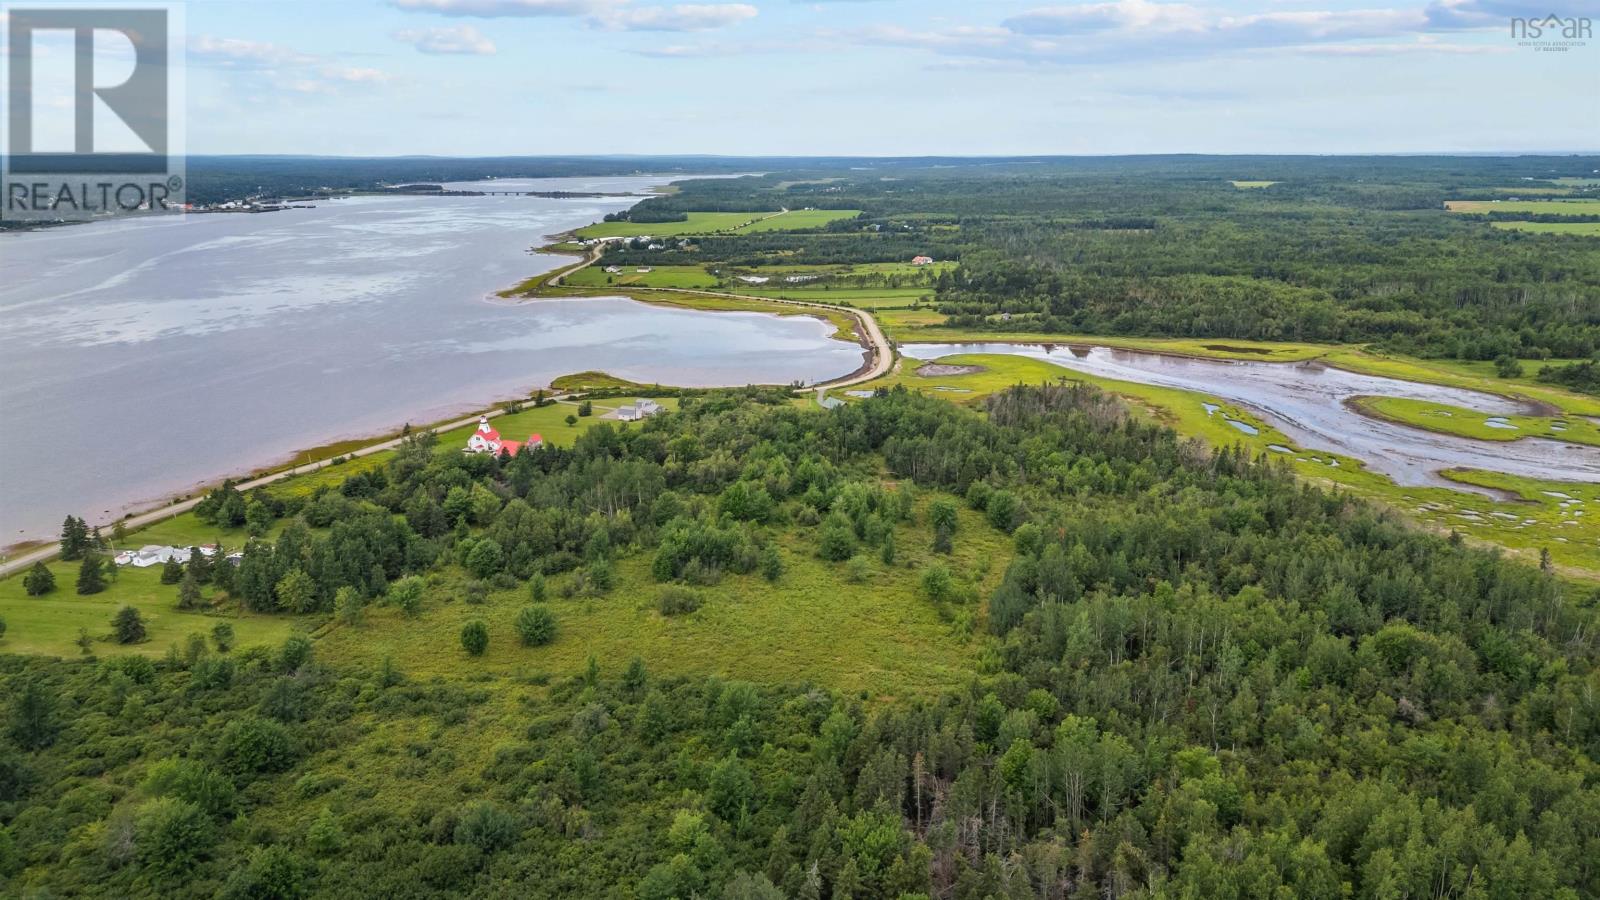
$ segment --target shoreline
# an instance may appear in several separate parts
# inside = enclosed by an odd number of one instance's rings
[[[90,526],[105,529],[139,520],[139,528],[185,512],[208,492],[229,481],[244,491],[395,447],[406,435],[407,425],[411,433],[448,431],[476,420],[477,416],[496,417],[507,413],[506,405],[522,400],[506,399],[454,413],[420,424],[404,423],[397,428],[386,428],[375,433],[332,439],[276,458],[270,463],[195,482],[190,486],[155,498],[135,501],[126,505],[120,514],[104,522],[90,522]],[[31,563],[40,546],[54,547],[54,538],[31,538],[0,547],[0,555],[27,554]],[[0,563],[0,577],[10,575],[19,558]],[[547,399],[557,400],[569,395],[552,393]]]

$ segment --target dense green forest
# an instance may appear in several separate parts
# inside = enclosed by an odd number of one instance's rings
[[[304,610],[325,624],[274,648],[233,648],[225,632],[175,647],[164,660],[0,658],[6,713],[0,760],[0,894],[23,897],[951,897],[1341,897],[1600,897],[1600,678],[1596,596],[1548,573],[1405,525],[1374,507],[1297,482],[1273,463],[1183,440],[1089,387],[1018,387],[990,398],[981,412],[897,390],[827,412],[791,406],[781,391],[696,396],[638,429],[591,428],[573,446],[506,458],[437,453],[417,436],[389,464],[303,498],[213,496],[206,516],[290,520],[273,541],[251,541],[241,563],[177,572],[172,601]],[[490,677],[474,667],[483,640],[521,643],[535,660],[574,604],[610,604],[618,564],[648,559],[663,616],[704,616],[700,591],[724,578],[789,579],[774,545],[799,540],[823,566],[897,565],[897,539],[926,534],[936,557],[974,539],[973,528],[1005,537],[1004,579],[981,597],[959,571],[938,565],[900,570],[954,628],[975,628],[984,649],[965,686],[887,698],[840,693],[825,686],[656,673],[637,659],[594,659],[577,671]],[[395,605],[429,628],[427,608],[463,576],[520,604],[516,635],[466,627],[456,676],[416,678],[403,655],[365,666],[326,653],[325,634],[361,627],[364,610]]]
[[[934,300],[950,325],[998,331],[1375,343],[1391,350],[1427,356],[1488,360],[1507,355],[1525,358],[1586,358],[1600,348],[1600,254],[1592,237],[1530,234],[1490,227],[1512,213],[1450,214],[1444,201],[1518,189],[1557,190],[1555,177],[1581,175],[1593,168],[1594,158],[1164,158],[1012,161],[986,166],[872,167],[685,182],[677,194],[650,199],[624,214],[638,221],[668,221],[694,210],[770,210],[806,207],[863,210],[861,216],[810,234],[716,235],[664,254],[617,254],[618,263],[715,264],[904,262],[920,254],[962,264],[941,277]],[[1558,221],[1582,222],[1595,214],[1576,205]],[[1267,188],[1236,189],[1240,177],[1272,182]],[[1524,213],[1522,221],[1557,217]]]

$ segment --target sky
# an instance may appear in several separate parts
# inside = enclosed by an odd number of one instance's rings
[[[763,0],[679,3],[650,0],[191,0],[183,5],[187,152],[367,155],[715,154],[734,155],[976,155],[1198,153],[1372,153],[1592,151],[1600,148],[1600,37],[1558,52],[1550,35],[1526,42],[1511,36],[1512,16],[1600,19],[1600,0],[1116,0],[1068,3],[991,0]]]

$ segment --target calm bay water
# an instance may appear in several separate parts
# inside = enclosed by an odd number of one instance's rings
[[[900,348],[905,355],[924,360],[960,353],[998,353],[1031,357],[1097,376],[1196,391],[1241,404],[1259,413],[1307,451],[1328,450],[1356,458],[1403,485],[1426,485],[1467,489],[1436,474],[1445,468],[1460,467],[1497,471],[1543,479],[1574,482],[1600,482],[1600,448],[1536,438],[1497,443],[1439,434],[1371,418],[1348,408],[1343,401],[1358,395],[1402,397],[1447,404],[1494,416],[1527,412],[1522,403],[1486,393],[1355,373],[1317,363],[1296,364],[1200,359],[1109,348],[985,343],[907,344]]]
[[[97,521],[196,486],[282,460],[302,448],[439,418],[526,393],[562,374],[595,368],[640,381],[699,386],[824,380],[851,371],[862,362],[860,347],[829,339],[832,327],[811,317],[676,310],[619,299],[578,299],[514,304],[492,298],[494,292],[570,259],[527,252],[547,237],[636,203],[638,198],[556,199],[520,197],[364,197],[318,203],[316,209],[107,222],[0,237],[0,511],[0,544],[52,535],[69,512]],[[497,189],[642,192],[665,178],[502,180]]]

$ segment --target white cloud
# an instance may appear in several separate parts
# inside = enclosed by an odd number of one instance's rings
[[[390,82],[394,78],[388,73],[375,68],[326,65],[318,68],[318,73],[324,78],[334,81],[355,84],[384,84]]]
[[[620,6],[603,11],[592,18],[592,24],[611,30],[651,31],[702,31],[730,26],[758,16],[757,7],[742,3],[724,4],[684,4],[646,7]]]
[[[1004,20],[997,26],[965,26],[929,29],[879,26],[836,35],[867,44],[921,48],[947,57],[1063,64],[1106,63],[1201,57],[1272,49],[1331,47],[1326,55],[1362,55],[1476,52],[1461,45],[1432,41],[1407,42],[1430,31],[1450,30],[1436,24],[1446,3],[1455,22],[1468,15],[1499,16],[1482,10],[1525,5],[1535,0],[1434,0],[1434,7],[1401,9],[1280,10],[1235,14],[1182,2],[1147,0],[1109,0],[1093,3],[1039,7]],[[1504,26],[1504,18],[1494,18],[1495,28]],[[1580,0],[1586,6],[1600,0]]]
[[[1454,30],[1484,28],[1509,28],[1509,20],[1514,17],[1529,18],[1543,18],[1553,14],[1562,18],[1600,16],[1600,0],[1475,0],[1435,0],[1426,7],[1425,13],[1431,26],[1440,30]]]
[[[593,14],[598,8],[613,4],[605,0],[393,0],[393,5],[402,10],[431,12],[449,16],[480,17],[573,17]]]
[[[380,69],[336,64],[322,57],[277,44],[199,34],[187,41],[187,53],[191,62],[232,71],[242,87],[252,91],[275,89],[304,94],[335,94],[341,86],[378,86],[394,81],[393,76]]]
[[[411,44],[420,52],[430,54],[492,55],[496,53],[496,46],[489,38],[470,25],[416,29],[407,29],[395,32],[394,36],[397,40]]]
[[[1113,0],[1109,2],[1038,8],[1006,20],[1002,23],[1006,29],[1019,34],[1048,35],[1080,34],[1117,28],[1149,28],[1165,30],[1199,30],[1205,27],[1206,17],[1198,8],[1182,3],[1155,3],[1148,0]]]
[[[315,57],[277,44],[203,35],[199,35],[187,40],[187,54],[190,62],[232,68],[275,68],[283,66],[304,65],[316,62]]]
[[[1297,53],[1322,56],[1347,57],[1370,57],[1427,54],[1466,55],[1489,55],[1511,52],[1513,48],[1506,46],[1467,45],[1438,43],[1431,41],[1418,41],[1409,43],[1326,44],[1295,49]]]
[[[617,31],[660,31],[683,32],[710,30],[734,25],[757,16],[760,10],[748,3],[697,3],[662,5],[639,5],[630,0],[390,0],[399,9],[458,17],[501,18],[559,17],[584,19],[590,27]]]

